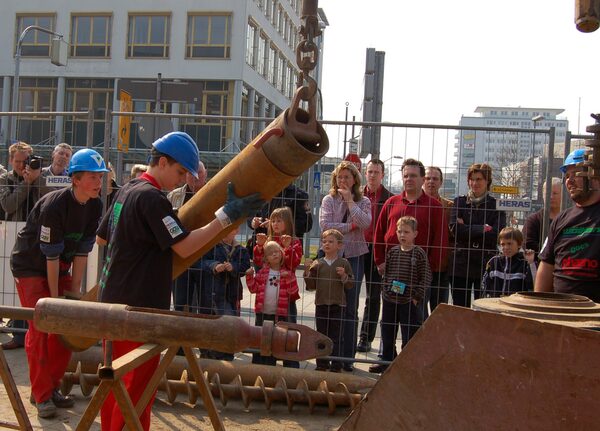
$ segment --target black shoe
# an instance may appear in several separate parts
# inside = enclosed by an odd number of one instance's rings
[[[371,343],[364,339],[361,339],[358,344],[356,348],[356,351],[365,353],[370,351],[371,349]]]
[[[388,365],[378,364],[377,365],[373,365],[369,367],[369,372],[374,373],[380,374],[384,372],[388,367]]]
[[[60,393],[57,389],[54,389],[52,393],[51,399],[55,406],[61,408],[69,408],[74,406],[74,399],[70,396],[69,395],[65,396]]]
[[[19,343],[13,339],[4,344],[3,342],[2,346],[3,350],[11,350],[21,348],[25,347],[22,345],[24,344]]]
[[[52,403],[51,399],[46,400],[46,401],[39,403],[35,404],[38,411],[38,416],[41,418],[50,418],[55,416],[56,414],[56,408],[54,404]]]
[[[344,371],[349,372],[353,372],[354,370],[354,366],[350,363],[344,363],[343,368]]]
[[[319,371],[323,372],[328,371],[328,368],[323,366],[317,366],[315,369],[315,371]]]

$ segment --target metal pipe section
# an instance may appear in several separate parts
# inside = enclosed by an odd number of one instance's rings
[[[114,340],[127,340],[169,346],[184,346],[208,348],[224,352],[234,353],[249,348],[261,348],[261,353],[284,359],[303,360],[328,355],[332,349],[332,343],[330,339],[305,326],[282,322],[275,325],[270,321],[261,327],[253,326],[241,318],[230,316],[211,316],[132,307],[120,304],[109,304],[87,301],[75,301],[53,298],[42,298],[37,303],[33,313],[33,319],[37,328],[43,332],[62,334],[70,336]]]
[[[295,388],[288,388],[283,379],[274,387],[267,387],[259,376],[253,385],[243,385],[240,379],[236,379],[230,383],[221,383],[218,373],[208,383],[212,395],[220,400],[222,406],[226,406],[230,399],[241,399],[245,409],[249,409],[252,401],[263,401],[267,410],[271,409],[273,402],[285,402],[291,413],[295,404],[308,404],[310,413],[313,413],[315,406],[320,405],[328,406],[328,414],[334,414],[337,406],[354,408],[362,399],[364,395],[349,392],[347,388],[341,383],[331,390],[324,380],[318,389],[311,390],[301,383]],[[188,379],[188,373],[184,372],[179,380],[168,380],[164,377],[159,384],[158,389],[166,394],[168,403],[174,403],[180,394],[188,397],[186,401],[192,404],[196,404],[200,395],[198,388],[194,381]],[[64,374],[61,384],[61,392],[69,395],[74,385],[79,385],[83,396],[89,396],[95,387],[100,384],[101,380],[96,374],[85,374],[76,372]]]
[[[575,0],[575,22],[577,30],[584,33],[588,33],[596,31],[600,26],[600,0]]]
[[[309,370],[250,364],[239,361],[220,361],[202,358],[197,360],[200,367],[211,379],[218,374],[221,381],[230,382],[239,377],[243,385],[253,385],[259,376],[267,387],[275,387],[278,381],[283,379],[288,387],[295,387],[303,381],[310,390],[315,390],[324,382],[330,387],[335,387],[339,384],[343,384],[352,393],[366,393],[374,386],[377,380],[373,378],[357,376],[353,374],[321,372]],[[78,352],[73,354],[67,369],[68,372],[79,372],[83,374],[96,374],[103,358],[101,347],[93,347],[83,352]],[[184,357],[176,356],[165,372],[165,378],[171,380],[179,380],[184,372],[189,372],[187,361]]]
[[[310,141],[303,141],[301,137],[295,136],[288,125],[289,108],[278,117],[261,133],[184,205],[178,210],[178,215],[185,228],[194,229],[205,225],[214,219],[214,212],[225,203],[228,182],[233,182],[236,195],[243,196],[258,192],[267,202],[327,153],[329,146],[327,135],[320,124],[315,125],[318,142]],[[175,278],[217,243],[226,234],[245,220],[240,219],[190,257],[184,259],[174,254],[173,259],[173,275]],[[299,108],[294,115],[303,119],[308,118],[309,114]],[[256,181],[257,177],[267,179],[263,181]]]

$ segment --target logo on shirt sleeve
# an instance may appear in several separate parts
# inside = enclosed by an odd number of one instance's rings
[[[181,228],[174,218],[170,216],[167,216],[162,219],[162,221],[172,238],[175,238],[183,233],[182,229]]]
[[[51,233],[51,229],[52,228],[41,225],[40,236],[40,241],[46,243],[50,243]]]

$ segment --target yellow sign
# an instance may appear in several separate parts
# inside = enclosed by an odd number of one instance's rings
[[[128,152],[129,144],[130,140],[131,116],[119,116],[119,129],[117,147],[119,151]],[[120,112],[132,112],[132,99],[130,94],[124,90],[120,90]]]
[[[507,186],[493,185],[491,188],[491,192],[493,193],[508,194],[519,194],[519,188],[516,186]]]

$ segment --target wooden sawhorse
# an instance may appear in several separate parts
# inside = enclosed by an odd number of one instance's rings
[[[179,350],[179,346],[166,347],[153,344],[145,344],[99,369],[101,382],[84,413],[76,429],[78,431],[89,430],[99,412],[104,401],[111,391],[122,413],[127,429],[132,430],[143,430],[139,417],[150,401],[152,394],[156,391],[163,375]],[[166,348],[167,351],[150,380],[138,403],[134,406],[126,390],[121,378],[127,373],[156,355],[160,355]],[[209,415],[214,431],[225,431],[224,426],[218,412],[212,395],[191,347],[182,347],[199,391]]]

